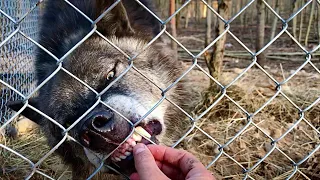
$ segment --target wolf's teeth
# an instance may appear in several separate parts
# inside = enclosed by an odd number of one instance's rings
[[[134,141],[133,142],[132,140],[131,145],[133,148],[136,144],[136,142]]]
[[[115,161],[120,161],[122,160],[118,157],[114,157]]]
[[[140,142],[142,140],[142,136],[136,133],[133,133],[132,137],[134,140],[135,141]]]
[[[151,135],[144,129],[140,126],[139,126],[135,128],[135,131],[144,136],[148,138],[151,138]]]
[[[131,152],[127,152],[127,150],[124,154],[127,156],[131,155]]]
[[[120,158],[122,159],[126,159],[127,156],[121,155]]]

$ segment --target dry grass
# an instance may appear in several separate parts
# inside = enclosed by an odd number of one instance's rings
[[[239,136],[230,144],[224,148],[224,153],[210,168],[219,179],[242,179],[244,176],[242,167],[247,169],[251,167],[267,154],[272,149],[271,138],[277,139],[289,129],[299,118],[298,109],[281,95],[279,95],[257,114],[253,117],[253,121],[259,128],[249,125],[240,136]],[[319,135],[307,122],[302,121],[295,128],[280,140],[277,144],[278,149],[274,151],[249,175],[256,179],[286,179],[291,173],[293,169],[292,163],[289,158],[296,162],[302,159],[318,146],[320,142]],[[198,122],[198,126],[222,145],[226,143],[234,137],[248,122],[245,114],[232,102],[228,98],[223,98],[207,115]],[[227,90],[227,94],[242,107],[250,113],[254,113],[276,93],[276,87],[269,78],[260,71],[256,69],[252,69]],[[282,87],[282,91],[299,107],[304,109],[317,99],[320,95],[320,76],[303,71]],[[202,161],[206,165],[210,164],[219,154],[219,145],[215,143],[207,136],[198,130],[194,130],[183,142],[181,147],[197,155]],[[311,179],[316,179],[320,178],[320,153],[318,150],[308,161],[299,166],[301,171]],[[320,106],[318,104],[305,113],[306,120],[319,130],[320,122]],[[229,84],[241,71],[240,69],[233,69],[223,74],[223,84]],[[271,70],[271,75],[281,82],[284,77],[288,77],[290,73],[277,70]],[[305,179],[300,175],[296,175],[293,179]],[[196,80],[202,82],[204,80]]]
[[[41,159],[50,149],[47,145],[46,139],[40,131],[39,129],[35,129],[27,134],[20,134],[16,139],[8,138],[0,138],[0,143],[14,150],[30,160],[35,163]],[[32,172],[31,168],[31,164],[21,158],[15,154],[7,150],[0,148],[0,179],[6,179],[10,180],[21,179],[28,176]],[[61,158],[53,154],[43,161],[38,169],[39,171],[43,172],[52,177],[56,179],[66,179],[70,178],[70,171],[63,164]],[[45,177],[37,173],[31,177],[34,179],[45,179]]]
[[[218,179],[239,179],[243,178],[243,172],[241,166],[245,168],[250,168],[258,161],[265,156],[272,147],[270,138],[277,139],[284,133],[300,118],[297,109],[288,101],[283,96],[279,95],[253,118],[253,121],[260,129],[250,124],[247,129],[230,144],[223,149],[226,154],[222,154],[210,168],[214,173]],[[292,164],[288,157],[297,162],[307,155],[310,152],[320,143],[319,136],[314,129],[304,121],[300,121],[302,122],[277,143],[278,148],[269,155],[254,171],[250,173],[250,176],[256,179],[284,179],[289,176],[293,169]],[[208,114],[197,123],[200,128],[215,139],[220,144],[224,144],[234,137],[248,122],[244,113],[232,102],[224,97]],[[276,93],[275,86],[263,73],[258,70],[252,69],[247,74],[228,89],[227,94],[251,114],[258,109]],[[294,102],[300,107],[304,108],[308,106],[320,96],[320,85],[319,76],[303,71],[282,87],[283,92]],[[22,154],[35,163],[49,151],[44,138],[39,130],[36,130],[31,133],[24,135],[20,135],[16,140],[8,139],[2,139],[0,142]],[[186,137],[179,147],[187,150],[198,156],[203,163],[207,165],[215,159],[219,153],[218,145],[211,140],[204,134],[198,130],[195,130]],[[1,179],[20,179],[30,173],[30,165],[19,157],[5,150],[0,148],[0,175]],[[40,170],[57,179],[66,179],[70,178],[70,172],[63,166],[60,158],[54,155],[50,155],[41,165]],[[318,151],[308,160],[300,166],[300,170],[311,179],[318,179],[320,171],[319,158],[320,160],[320,152]],[[305,113],[305,118],[319,130],[320,122],[320,106],[318,104]],[[203,74],[198,71],[193,71],[194,76],[194,93],[204,91],[208,84],[204,83],[206,78]],[[233,69],[223,73],[223,84],[227,84],[233,80],[241,70],[237,69]],[[282,72],[278,70],[269,71],[277,80],[281,81],[283,77],[288,77],[289,72]],[[293,179],[306,179],[299,172]],[[42,175],[36,174],[33,179],[45,179]]]

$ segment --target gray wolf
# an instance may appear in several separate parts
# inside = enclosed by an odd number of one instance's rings
[[[97,34],[93,33],[89,38],[62,61],[62,67],[87,84],[97,92],[102,91],[133,63],[134,67],[154,82],[156,86],[135,70],[131,68],[121,79],[114,84],[100,97],[103,103],[100,103],[78,122],[68,133],[73,138],[79,143],[69,140],[64,142],[56,151],[72,168],[74,179],[86,179],[100,164],[102,158],[110,153],[120,146],[104,163],[109,165],[128,175],[134,171],[131,154],[132,148],[137,142],[150,143],[137,132],[123,142],[135,128],[156,143],[164,144],[168,143],[168,139],[176,139],[182,135],[182,130],[188,123],[181,111],[171,104],[168,99],[183,108],[187,108],[189,96],[184,85],[184,78],[164,94],[159,88],[164,89],[177,80],[183,73],[182,65],[175,57],[171,50],[158,40],[139,55],[131,62],[121,53]],[[71,125],[97,102],[97,95],[90,89],[64,71],[60,69],[50,80],[41,87],[36,97],[29,99],[28,103],[47,115],[66,128]],[[106,37],[119,48],[131,56],[142,50],[150,40],[160,33],[161,25],[150,13],[133,0],[123,0],[108,13],[97,24],[97,31]],[[73,8],[62,0],[50,0],[46,2],[39,35],[39,44],[49,51],[58,58],[62,57],[93,29],[92,23]],[[39,124],[46,134],[50,146],[54,147],[62,140],[65,134],[61,128],[48,119],[37,113],[30,108],[23,110],[23,115]],[[39,47],[35,64],[38,86],[55,71],[59,66],[54,58]],[[68,0],[76,7],[89,17],[94,20],[116,1],[112,0]],[[124,118],[126,118],[134,124],[150,110],[165,94],[166,99],[150,114],[134,127]],[[7,105],[17,111],[22,107],[25,101],[14,101]],[[143,4],[154,12],[154,5],[149,0],[140,0]],[[110,179],[113,171],[103,168],[101,175]],[[121,114],[121,116],[103,104],[104,103],[108,105]]]

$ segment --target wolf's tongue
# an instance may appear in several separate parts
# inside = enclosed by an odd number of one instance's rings
[[[162,126],[160,122],[156,120],[151,120],[153,121],[148,122],[148,124],[144,125],[143,128],[144,130],[153,135],[159,135],[162,131]]]

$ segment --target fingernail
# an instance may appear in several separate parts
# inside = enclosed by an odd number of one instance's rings
[[[145,151],[146,147],[144,144],[140,143],[136,145],[135,148],[136,150],[133,152],[136,154],[138,154],[144,151]]]

